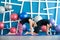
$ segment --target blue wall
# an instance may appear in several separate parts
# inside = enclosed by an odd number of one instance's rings
[[[23,12],[31,12],[31,9],[30,9],[30,2],[24,2],[24,6],[23,6]],[[32,11],[33,13],[37,13],[38,12],[38,5],[39,3],[38,2],[34,2],[32,3]],[[40,13],[46,13],[47,14],[47,10],[43,10],[43,8],[46,8],[46,2],[40,2]],[[20,6],[12,5],[12,8],[14,11],[12,13],[17,13],[19,16],[21,8]],[[53,14],[53,16],[51,15],[50,18],[52,18],[55,19],[55,16],[56,16],[56,9],[50,9],[48,10],[49,11],[49,13],[52,13]],[[51,8],[51,7],[56,7],[56,3],[48,3],[48,8]],[[9,12],[6,13],[6,15],[5,15],[5,21],[9,21],[10,19],[9,17],[11,17],[9,16]],[[60,11],[60,8],[58,9],[58,19],[57,19],[58,21],[57,21],[57,24],[60,24],[59,20],[60,20],[59,16],[60,17],[60,12],[59,12]],[[22,2],[20,2],[18,0],[11,0],[12,3],[19,3],[19,4],[22,4]],[[12,23],[12,26],[17,27],[17,22],[14,22]],[[0,21],[2,21],[3,20],[3,14],[0,14]],[[41,15],[44,19],[48,19],[48,16],[45,15]],[[8,28],[10,28],[10,26],[9,25],[10,23],[5,23],[5,28],[7,28],[6,25],[8,26]],[[0,6],[4,6],[4,4],[3,3],[1,3],[1,1],[5,1],[5,0],[0,0]],[[37,14],[34,14],[33,17],[37,16]],[[56,0],[52,0],[52,1],[56,1]],[[9,0],[7,2],[9,2]],[[58,6],[60,6],[60,4]],[[51,1],[51,0],[50,1]],[[7,15],[8,15],[8,16]],[[7,17],[8,17],[8,18]]]

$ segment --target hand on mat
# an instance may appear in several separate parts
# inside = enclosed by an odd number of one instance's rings
[[[34,34],[30,32],[26,32],[25,35],[29,34],[33,35]]]
[[[25,35],[30,34],[34,36],[39,35],[37,34],[33,32],[34,33],[28,32],[26,32]]]

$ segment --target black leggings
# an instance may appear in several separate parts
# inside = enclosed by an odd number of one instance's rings
[[[46,25],[51,23],[50,22],[50,21],[46,19],[44,19],[37,22],[37,27],[34,28],[34,32],[37,33],[39,33],[39,30],[41,30],[41,26],[44,25],[48,26]]]
[[[40,28],[38,27],[34,27],[34,31],[35,33],[39,33]]]

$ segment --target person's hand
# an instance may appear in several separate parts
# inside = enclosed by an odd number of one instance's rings
[[[39,34],[32,32],[34,33],[30,32],[26,32],[25,35],[30,34],[33,36],[35,36]]]
[[[33,33],[31,32],[26,32],[25,35],[29,34],[33,35]]]
[[[25,35],[30,34],[30,32],[26,32]]]
[[[47,34],[48,37],[50,34]]]

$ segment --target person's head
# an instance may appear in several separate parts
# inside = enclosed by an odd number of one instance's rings
[[[29,18],[30,25],[31,23],[33,27],[38,25],[36,23],[34,20],[30,19]]]

